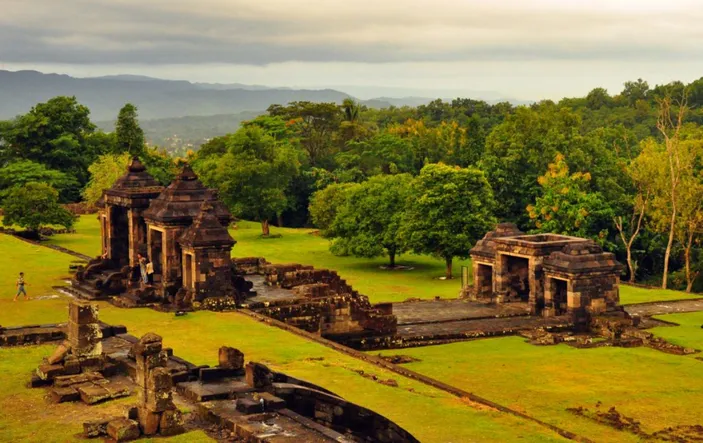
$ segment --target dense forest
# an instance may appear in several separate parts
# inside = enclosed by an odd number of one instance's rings
[[[55,189],[58,204],[83,199],[93,203],[122,171],[129,155],[139,155],[158,179],[166,183],[181,160],[189,161],[206,185],[217,188],[222,199],[238,217],[262,222],[262,235],[269,235],[269,223],[290,226],[314,226],[331,239],[333,253],[366,256],[387,255],[392,267],[398,254],[408,251],[435,255],[450,264],[453,257],[467,257],[469,247],[498,221],[514,222],[525,232],[551,232],[588,237],[614,253],[627,265],[626,279],[688,290],[701,290],[701,237],[703,231],[703,78],[688,85],[678,82],[651,87],[643,80],[628,82],[616,96],[599,87],[584,97],[540,102],[524,107],[459,98],[450,102],[438,100],[422,106],[370,109],[348,98],[343,104],[302,102],[270,106],[265,114],[244,122],[236,132],[215,138],[181,159],[171,158],[155,147],[146,148],[134,106],[126,105],[119,114],[114,133],[99,132],[89,119],[89,110],[72,98],[58,97],[13,120],[0,123],[0,194],[5,208],[17,206],[20,189],[41,182]]]

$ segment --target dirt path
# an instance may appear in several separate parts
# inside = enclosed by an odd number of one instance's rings
[[[667,314],[692,312],[703,311],[703,298],[698,299],[684,300],[662,302],[653,302],[627,305],[623,308],[631,315],[637,315],[644,317]]]

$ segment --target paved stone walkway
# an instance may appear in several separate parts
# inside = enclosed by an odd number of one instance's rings
[[[625,310],[631,315],[648,316],[679,313],[703,311],[703,298],[699,299],[685,300],[676,301],[651,303],[634,304],[625,306]]]
[[[515,317],[450,321],[439,323],[404,325],[398,325],[398,335],[405,338],[417,337],[421,339],[433,337],[437,339],[464,338],[507,335],[514,334],[519,331],[541,327],[555,327],[569,324],[569,319],[564,317],[557,317],[547,318],[526,316]]]
[[[449,300],[406,302],[393,304],[393,313],[397,316],[399,325],[405,325],[442,322],[462,320],[517,316],[524,316],[529,314],[529,305],[525,303],[516,303],[494,304],[471,301],[459,299]]]

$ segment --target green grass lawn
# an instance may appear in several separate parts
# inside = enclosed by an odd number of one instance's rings
[[[622,284],[620,287],[620,302],[624,305],[638,303],[661,301],[670,301],[675,300],[699,298],[703,297],[703,294],[692,294],[680,291],[659,289],[650,289]]]
[[[703,351],[703,312],[694,312],[690,313],[684,313],[655,316],[656,319],[667,321],[679,324],[677,327],[662,327],[654,328],[650,331],[675,344],[696,349]],[[702,357],[702,354],[697,354],[696,357]]]
[[[80,253],[93,257],[101,255],[100,225],[95,214],[80,216],[74,227],[77,232],[70,234],[59,234],[52,236],[48,239],[48,243],[55,244]]]
[[[384,351],[388,355],[399,354],[409,355],[422,360],[403,366],[519,410],[548,422],[599,442],[617,442],[638,441],[634,435],[613,429],[567,412],[566,408],[583,406],[593,411],[597,402],[602,402],[600,410],[604,412],[613,406],[620,412],[641,421],[644,431],[651,433],[670,426],[703,424],[703,362],[690,357],[676,356],[645,348],[618,348],[576,349],[565,345],[549,346],[535,346],[528,344],[521,337],[507,337],[412,349]],[[703,338],[703,330],[698,329],[698,344]],[[675,328],[660,328],[672,334]]]
[[[0,325],[7,326],[48,323],[65,320],[67,313],[67,297],[61,296],[55,299],[38,299],[59,295],[51,286],[62,285],[69,274],[68,265],[76,259],[64,253],[57,252],[41,246],[36,246],[7,235],[1,234],[0,239],[0,285],[2,289],[0,293]],[[24,301],[21,296],[18,302],[13,302],[13,298],[16,292],[15,285],[19,272],[25,272],[26,289],[30,297],[30,301]]]

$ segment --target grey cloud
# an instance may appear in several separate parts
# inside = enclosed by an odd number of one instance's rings
[[[118,64],[181,64],[222,63],[257,65],[291,61],[388,63],[401,62],[571,60],[680,60],[703,56],[703,32],[698,25],[703,15],[697,8],[656,11],[605,12],[596,10],[532,10],[512,1],[507,9],[489,9],[478,2],[440,1],[441,5],[423,12],[420,7],[433,8],[431,1],[411,2],[419,7],[413,8],[395,0],[376,0],[388,3],[378,9],[363,8],[369,1],[361,1],[359,9],[346,9],[337,14],[327,3],[318,3],[318,9],[305,9],[298,3],[273,0],[256,2],[213,0],[186,2],[182,0],[163,1],[103,0],[45,0],[23,1],[10,0],[0,18],[0,61],[20,63]],[[476,5],[475,11],[465,6],[470,2]]]

